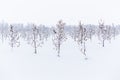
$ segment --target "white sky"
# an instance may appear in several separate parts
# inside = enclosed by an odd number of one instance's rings
[[[57,21],[61,19],[68,24],[78,24],[78,23],[81,19],[83,23],[87,24],[91,23],[92,24],[97,24],[98,22],[98,20],[103,19],[107,25],[112,23],[119,24],[120,22],[120,2],[119,0],[0,0],[0,22],[4,20],[5,22],[12,23],[23,23],[32,22],[38,24],[45,24],[52,25],[57,23]]]

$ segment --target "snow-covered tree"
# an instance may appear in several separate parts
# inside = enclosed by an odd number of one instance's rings
[[[19,47],[20,45],[19,36],[18,32],[14,30],[14,26],[12,25],[10,25],[9,35],[10,45],[12,48],[16,46]]]
[[[110,27],[107,27],[102,20],[99,22],[98,35],[99,39],[102,43],[103,48],[105,45],[105,40],[107,40],[110,36]]]
[[[53,30],[54,35],[53,40],[53,44],[55,45],[58,55],[59,58],[60,56],[60,51],[61,45],[66,39],[65,30],[64,32],[65,23],[61,20],[57,22],[59,23],[55,26],[58,26],[54,29]]]
[[[82,53],[86,56],[86,45],[87,37],[86,28],[84,27],[83,26],[81,22],[80,21],[78,28],[76,28],[75,33],[76,37],[75,35],[75,40],[77,41],[78,45],[80,45],[81,48],[80,49]]]
[[[32,27],[30,31],[29,30],[27,34],[27,38],[28,44],[30,44],[34,47],[34,51],[35,55],[37,52],[37,48],[42,46],[42,45],[44,42],[45,37],[43,32],[44,32],[42,28],[44,27],[40,26],[36,26],[35,24],[32,24]]]

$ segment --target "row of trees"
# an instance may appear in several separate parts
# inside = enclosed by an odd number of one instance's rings
[[[78,25],[77,26],[73,26],[67,25],[61,20],[59,20],[55,27],[47,27],[43,25],[40,25],[38,26],[34,24],[29,24],[26,26],[25,26],[21,24],[15,25],[10,24],[12,25],[2,24],[0,25],[1,39],[3,43],[4,41],[2,40],[7,39],[11,40],[9,41],[10,45],[12,48],[16,46],[19,47],[20,45],[20,39],[23,39],[29,42],[27,43],[31,45],[34,47],[34,51],[35,55],[37,52],[37,48],[42,46],[42,45],[48,38],[52,36],[53,43],[57,51],[58,55],[59,58],[60,56],[60,51],[62,43],[66,41],[68,37],[67,36],[71,37],[80,47],[80,50],[83,55],[86,56],[86,41],[91,40],[92,40],[92,36],[97,36],[101,43],[104,48],[105,44],[105,41],[111,41],[112,38],[116,38],[114,37],[119,34],[120,27],[119,26],[109,25],[105,25],[103,21],[100,21],[98,25],[85,25],[80,21]]]

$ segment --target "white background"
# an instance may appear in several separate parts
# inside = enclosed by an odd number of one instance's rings
[[[102,19],[103,20],[104,20],[106,24],[113,24],[111,23],[119,24],[120,22],[120,12],[119,8],[120,8],[119,2],[120,2],[119,0],[0,0],[0,19],[1,21],[5,21],[9,23],[25,23],[32,22],[38,24],[46,24],[51,25],[56,24],[58,20],[62,19],[63,20],[68,24],[78,24],[78,23],[81,19],[83,23],[86,24],[98,24],[98,20]]]
[[[24,42],[22,42],[21,47],[17,48],[11,49],[7,42],[2,43],[2,41],[0,41],[0,80],[120,80],[120,48],[119,50],[120,46],[120,39],[119,41],[120,37],[119,35],[115,40],[112,40],[110,45],[106,40],[105,47],[105,48],[100,47],[103,45],[98,44],[99,42],[96,38],[91,41],[88,41],[87,46],[87,53],[88,60],[84,60],[84,57],[82,53],[81,53],[77,44],[72,41],[74,40],[69,39],[62,45],[61,50],[61,57],[59,58],[56,56],[57,54],[55,50],[53,48],[52,39],[49,40],[45,43],[44,44],[42,48],[38,48],[38,54],[36,55],[32,52],[34,52],[34,48]],[[84,24],[98,24],[98,19],[103,19],[107,25],[112,23],[119,24],[120,22],[120,7],[119,0],[58,0],[5,0],[0,0],[0,22],[5,21],[9,23],[25,23],[32,22],[38,24],[52,25],[56,24],[59,19],[63,19],[67,24],[76,24],[76,26],[81,19]]]

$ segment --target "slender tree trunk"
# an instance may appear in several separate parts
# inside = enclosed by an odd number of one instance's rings
[[[105,40],[103,38],[103,45],[102,45],[104,48],[104,44]]]
[[[60,45],[61,47],[60,43],[60,39],[58,42],[58,57],[60,57]]]
[[[34,31],[33,37],[34,35],[34,41],[33,39],[34,44],[34,48],[35,50],[34,52],[36,55],[37,51],[36,40],[36,36]]]

